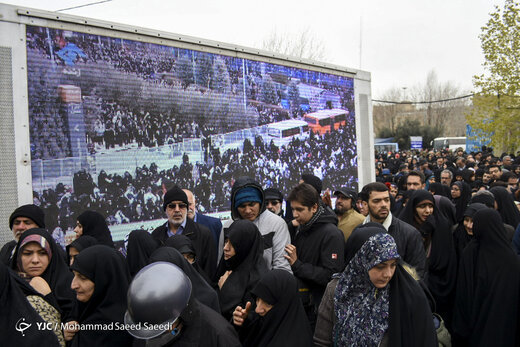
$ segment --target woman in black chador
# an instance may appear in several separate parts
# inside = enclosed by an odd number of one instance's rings
[[[22,234],[17,244],[10,268],[16,271],[29,282],[35,277],[41,277],[47,284],[51,292],[45,296],[46,300],[58,309],[60,313],[62,322],[67,322],[76,318],[73,312],[74,302],[74,292],[70,289],[70,284],[72,280],[72,275],[63,257],[63,251],[57,246],[52,237],[45,229],[35,228],[26,231]],[[35,257],[36,254],[47,254],[40,261],[36,262]]]
[[[149,259],[150,264],[159,261],[168,262],[178,266],[186,274],[190,280],[192,285],[192,296],[200,302],[219,313],[220,313],[220,308],[217,293],[196,270],[183,256],[179,251],[171,247],[162,247],[153,252]]]
[[[267,272],[267,268],[263,259],[263,241],[260,233],[256,225],[247,220],[237,220],[230,225],[225,236],[224,253],[217,269],[217,274],[215,279],[218,281],[219,293],[219,298],[222,315],[227,319],[231,319],[233,312],[237,306],[245,307],[247,301],[253,302],[251,295],[251,291],[260,279],[263,273]]]
[[[144,230],[134,230],[129,235],[128,239],[126,260],[131,276],[133,277],[144,267],[149,263],[149,259],[151,255],[159,246],[159,242],[151,236],[151,234]]]
[[[106,245],[110,247],[114,247],[112,237],[104,216],[97,212],[88,210],[80,214],[77,218],[77,222],[76,226],[74,230],[78,237],[82,235],[88,235],[93,237],[97,239],[98,244]]]
[[[474,239],[468,244],[463,253],[460,262],[457,284],[457,290],[453,324],[454,340],[461,346],[516,346],[520,344],[519,314],[520,306],[520,262],[507,239],[503,224],[499,213],[492,209],[484,209],[475,213],[473,220],[473,231]]]
[[[284,270],[274,269],[264,275],[252,291],[252,295],[256,302],[256,308],[254,312],[250,312],[252,303],[247,303],[245,308],[237,307],[234,312],[233,317],[234,324],[239,327],[241,339],[244,346],[284,346],[302,346],[312,346],[312,332],[304,309],[299,296],[297,282],[293,275]]]
[[[85,249],[94,245],[98,244],[98,241],[94,237],[86,235],[82,235],[72,242],[66,247],[67,259],[67,263],[69,266],[73,263],[75,258],[79,253]]]
[[[436,302],[436,313],[442,316],[448,329],[451,329],[451,322],[456,283],[457,269],[457,264],[456,253],[453,239],[452,230],[453,225],[437,209],[433,195],[429,192],[424,190],[415,190],[411,196],[403,212],[400,216],[400,219],[416,227],[422,234],[426,253],[428,266],[427,270],[426,283]]]
[[[96,245],[86,249],[77,255],[71,269],[74,273],[71,288],[76,291],[78,322],[82,326],[99,324],[97,326],[107,325],[120,326],[124,325],[124,316],[127,304],[127,293],[130,277],[123,256],[114,249],[103,245]],[[124,330],[107,328],[95,330],[81,329],[75,333],[72,342],[72,346],[130,346],[133,338]]]

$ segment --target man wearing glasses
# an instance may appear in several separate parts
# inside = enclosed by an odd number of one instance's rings
[[[166,213],[167,218],[167,222],[157,228],[152,232],[152,236],[162,244],[170,237],[177,235],[183,235],[188,237],[192,242],[197,255],[197,261],[200,267],[208,274],[209,278],[213,278],[216,268],[217,257],[212,234],[208,228],[193,221],[187,217],[188,211],[188,199],[186,194],[179,186],[175,186],[164,194],[163,208]]]

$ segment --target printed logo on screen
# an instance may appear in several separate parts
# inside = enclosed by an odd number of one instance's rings
[[[28,323],[25,322],[25,318],[20,318],[15,325],[15,329],[21,333],[23,337],[24,335],[25,337],[25,330],[26,330],[32,326],[32,324]]]
[[[332,257],[331,255],[332,259],[337,259],[337,254],[336,253],[332,253]]]

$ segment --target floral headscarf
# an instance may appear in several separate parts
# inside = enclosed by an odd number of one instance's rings
[[[341,346],[377,346],[382,339],[384,334],[388,327],[389,315],[389,285],[382,289],[375,288],[369,277],[368,271],[378,264],[389,260],[399,258],[395,241],[389,234],[381,233],[369,238],[358,251],[347,266],[339,279],[334,296],[334,308],[336,319],[336,323],[334,327],[334,344]]]

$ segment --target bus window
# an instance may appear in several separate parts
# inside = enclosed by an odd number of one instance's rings
[[[334,119],[335,123],[337,123],[344,122],[345,120],[345,116],[344,114],[342,115],[337,115]]]
[[[277,138],[278,139],[283,139],[290,138],[296,136],[305,135],[308,131],[309,127],[307,122],[300,120],[286,120],[284,121],[268,124],[268,128],[267,132],[268,136]]]
[[[440,138],[436,138],[432,141],[433,143],[433,148],[436,149],[443,149],[448,148],[452,150],[454,150],[458,148],[458,147],[462,147],[464,151],[466,147],[466,137],[438,137]]]
[[[309,129],[316,133],[324,134],[345,125],[346,121],[346,115],[348,114],[348,110],[338,109],[324,109],[311,113],[305,114],[304,120],[309,124]]]
[[[300,132],[299,128],[294,128],[290,129],[284,130],[282,132],[282,137],[287,137],[299,134]]]
[[[307,123],[312,124],[316,124],[317,120],[315,118],[309,117],[305,116],[307,117],[304,117],[304,119]]]
[[[269,128],[268,131],[268,135],[270,136],[279,138],[280,136],[280,129],[273,128]]]
[[[323,119],[319,120],[319,125],[322,126],[327,126],[331,124],[331,119],[329,118],[325,119]]]

